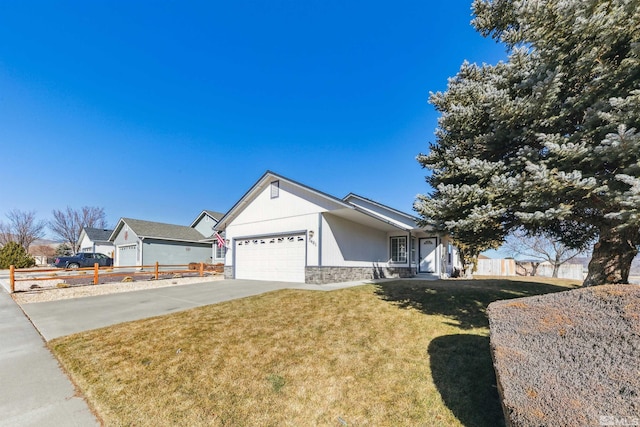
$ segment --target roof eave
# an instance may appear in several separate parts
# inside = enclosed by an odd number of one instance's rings
[[[379,221],[387,224],[400,230],[406,231],[408,232],[416,230],[414,229],[416,228],[411,228],[405,227],[388,220],[384,218],[374,214],[356,206],[354,206],[354,209],[358,212],[371,218],[375,219]]]
[[[412,220],[417,221],[420,219],[415,216],[383,204],[376,201],[359,195],[354,193],[350,193],[342,199],[345,201],[351,197],[353,197],[373,204],[384,209],[391,211]]]
[[[120,218],[114,229],[109,237],[109,241],[112,242],[114,242],[117,235],[125,223],[124,218]]]
[[[179,242],[196,243],[207,243],[202,240],[181,239],[177,238],[166,237],[154,236],[142,236],[138,236],[140,240],[149,239],[159,240],[172,241]]]
[[[247,204],[247,201],[256,193],[258,189],[262,189],[264,185],[270,183],[273,179],[285,181],[295,186],[311,192],[319,196],[330,200],[341,205],[346,208],[353,209],[354,207],[350,204],[336,197],[330,195],[298,182],[275,173],[269,170],[267,170],[254,184],[218,222],[213,229],[216,231],[224,230],[226,226],[226,223],[233,219],[241,207]]]

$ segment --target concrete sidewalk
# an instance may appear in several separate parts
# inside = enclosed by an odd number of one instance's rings
[[[0,390],[0,426],[13,427],[34,426],[99,426],[98,421],[90,411],[86,402],[76,394],[74,387],[46,346],[42,338],[8,293],[0,287]]]

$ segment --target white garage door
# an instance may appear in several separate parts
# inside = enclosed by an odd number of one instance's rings
[[[137,245],[128,245],[124,246],[118,246],[117,259],[117,266],[135,266],[137,261]]]
[[[269,236],[235,241],[235,275],[236,279],[267,280],[293,282],[305,282],[305,274],[306,234],[292,234],[288,235]]]

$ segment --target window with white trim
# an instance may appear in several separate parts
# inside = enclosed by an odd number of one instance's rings
[[[223,259],[225,256],[225,249],[226,249],[223,245],[223,247],[218,246],[217,243],[213,243],[215,244],[215,259]]]
[[[407,263],[407,237],[405,236],[390,237],[391,249],[391,262],[398,263]]]

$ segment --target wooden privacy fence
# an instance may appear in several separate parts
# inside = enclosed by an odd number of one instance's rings
[[[500,276],[512,276],[516,275],[516,265],[513,259],[485,259],[477,259],[476,271],[475,273],[479,275]]]
[[[9,271],[9,280],[11,293],[16,292],[16,282],[34,282],[58,280],[81,280],[91,277],[93,286],[99,284],[101,279],[118,277],[133,276],[152,276],[153,279],[158,280],[161,275],[186,274],[197,274],[202,278],[205,274],[205,270],[210,271],[212,266],[214,272],[220,272],[220,265],[213,266],[203,263],[178,264],[170,265],[168,264],[162,265],[156,262],[155,265],[137,266],[100,267],[97,263],[92,267],[73,269],[62,269],[58,268],[46,269],[17,269],[11,264]],[[121,271],[126,269],[130,271]]]

